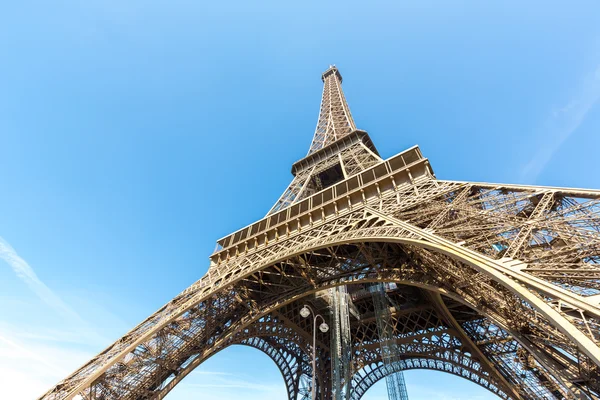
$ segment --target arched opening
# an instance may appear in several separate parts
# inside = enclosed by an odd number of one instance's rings
[[[467,400],[500,399],[498,397],[484,388],[470,381],[448,373],[429,370],[408,370],[403,372],[405,375],[407,385],[407,389],[410,399],[433,399],[456,400]],[[387,400],[387,391],[385,379],[381,379],[371,386],[364,395],[361,400]]]
[[[274,400],[287,399],[286,385],[277,365],[269,356],[262,351],[247,345],[232,345],[208,359],[193,371],[166,396],[166,400],[190,400],[194,399],[211,400],[236,400],[242,397],[248,400]]]
[[[317,243],[303,243],[297,247],[291,246],[264,258],[254,264],[248,255],[233,260],[237,269],[225,275],[210,286],[193,287],[173,301],[181,301],[181,313],[169,320],[168,326],[147,332],[149,336],[162,328],[174,342],[183,341],[187,344],[169,353],[171,358],[177,358],[177,365],[166,366],[156,361],[154,389],[160,399],[191,371],[213,354],[233,342],[237,333],[244,333],[265,318],[272,318],[264,323],[264,336],[273,336],[277,325],[273,322],[288,320],[279,326],[292,326],[291,332],[303,336],[306,342],[307,331],[297,317],[301,303],[318,292],[336,286],[380,282],[391,282],[416,288],[452,299],[461,306],[468,306],[499,326],[515,326],[521,319],[532,320],[522,313],[535,311],[493,277],[474,267],[475,261],[468,262],[435,246],[425,245],[417,240],[406,240],[374,235],[357,239],[350,236],[333,238]],[[132,370],[140,370],[145,359],[136,358],[134,354],[125,358],[125,362],[131,363]],[[141,350],[149,349],[156,355],[166,342],[155,340]],[[529,367],[536,369],[535,360],[526,359]],[[505,383],[504,387],[511,391],[512,386]],[[496,382],[501,382],[504,378],[497,376]],[[208,324],[213,330],[204,329]]]

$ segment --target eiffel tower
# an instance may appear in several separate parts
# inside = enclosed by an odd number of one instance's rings
[[[366,132],[357,129],[342,91],[342,75],[334,65],[322,74],[324,86],[317,127],[308,154],[292,166],[293,181],[264,218],[219,240],[206,274],[148,318],[43,395],[40,399],[161,399],[206,359],[235,343],[250,346],[265,352],[281,370],[290,400],[302,399],[313,389],[320,400],[339,398],[358,400],[376,381],[408,369],[430,369],[454,374],[478,384],[503,399],[598,399],[600,395],[600,191],[596,190],[439,180],[417,145],[384,161]],[[333,328],[327,334],[314,329],[312,318],[303,318],[300,311],[307,304]],[[311,368],[313,349],[316,356],[316,371]]]

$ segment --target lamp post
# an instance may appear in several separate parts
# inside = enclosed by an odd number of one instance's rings
[[[300,315],[304,318],[308,318],[311,314],[314,316],[313,321],[313,330],[312,363],[312,385],[311,389],[312,395],[312,400],[316,400],[316,329],[317,319],[321,318],[322,322],[319,326],[319,330],[325,334],[329,329],[329,327],[322,316],[319,314],[315,314],[311,307],[305,304],[300,311]]]

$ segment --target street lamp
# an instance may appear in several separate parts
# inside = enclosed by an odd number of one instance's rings
[[[304,318],[306,318],[313,314],[313,327],[312,368],[312,385],[311,389],[312,395],[312,400],[316,400],[316,329],[317,319],[320,318],[322,322],[319,326],[319,330],[325,334],[329,329],[329,327],[322,316],[319,314],[315,314],[311,307],[305,304],[300,311],[300,315]]]

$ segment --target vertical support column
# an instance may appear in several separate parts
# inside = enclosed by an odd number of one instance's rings
[[[332,322],[331,337],[331,348],[330,348],[332,368],[332,400],[346,400],[350,399],[352,368],[351,364],[352,354],[352,348],[350,327],[348,295],[346,286],[341,286],[330,289]]]
[[[381,356],[386,370],[392,371],[392,364],[400,361],[400,350],[393,337],[393,327],[391,323],[391,314],[389,310],[390,304],[387,297],[384,284],[378,282],[370,287],[374,305],[381,350]],[[389,400],[408,400],[408,396],[404,378],[402,371],[390,374],[385,377]]]

